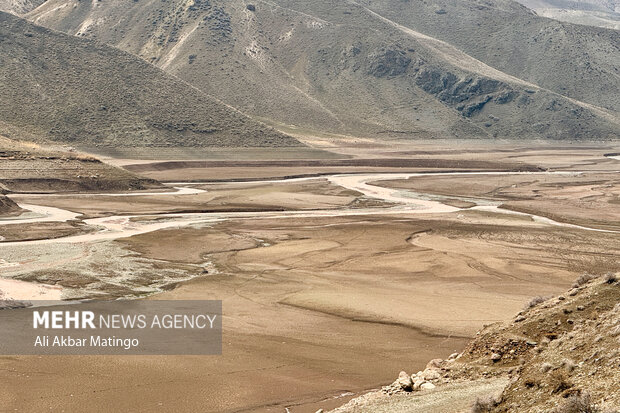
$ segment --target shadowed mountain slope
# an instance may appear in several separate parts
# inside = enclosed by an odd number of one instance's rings
[[[522,60],[525,31],[537,27],[555,41],[563,36],[554,32],[560,23],[538,17],[518,3],[505,1],[493,7],[474,2],[457,1],[452,9],[438,2],[374,1],[278,0],[251,3],[243,1],[199,0],[162,2],[158,0],[89,2],[70,0],[50,0],[27,16],[35,22],[77,36],[95,38],[136,55],[248,114],[299,133],[318,131],[374,137],[394,136],[412,138],[489,137],[520,139],[613,139],[619,137],[618,98],[612,91],[619,82],[610,61],[620,54],[608,31],[591,28],[603,38],[590,59],[601,73],[594,88],[588,70],[568,66],[563,75],[559,69],[567,65],[559,51],[531,49],[539,54]],[[569,44],[580,57],[591,45],[583,39]],[[509,30],[491,37],[499,20],[508,22]],[[518,29],[524,19],[531,19],[536,25]],[[451,12],[449,25],[435,22],[447,14]],[[546,73],[535,77],[537,67]],[[417,21],[427,22],[421,31]],[[517,67],[509,67],[514,55]],[[506,57],[505,63],[491,53]],[[547,55],[552,62],[540,62]]]
[[[162,146],[217,147],[266,146],[299,146],[297,141],[257,122],[217,101],[189,85],[129,54],[99,43],[50,31],[9,14],[0,12],[0,132],[14,139],[43,139],[79,145],[118,147]]]

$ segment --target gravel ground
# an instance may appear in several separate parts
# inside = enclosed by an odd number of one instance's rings
[[[408,393],[400,393],[390,396],[380,391],[369,393],[352,400],[345,405],[331,411],[331,413],[397,413],[401,412],[422,413],[446,413],[469,412],[472,405],[478,397],[484,397],[495,394],[499,394],[508,383],[506,378],[483,380],[444,385],[433,390]]]

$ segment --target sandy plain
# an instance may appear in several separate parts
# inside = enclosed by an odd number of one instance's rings
[[[204,183],[191,186],[207,191],[196,194],[128,197],[67,195],[59,196],[21,195],[17,202],[60,208],[83,214],[78,220],[109,215],[146,214],[137,220],[159,220],[162,213],[179,212],[269,211],[377,209],[375,213],[361,215],[238,218],[168,228],[120,239],[87,243],[0,245],[0,258],[15,265],[0,266],[0,275],[24,281],[53,284],[82,296],[145,296],[149,299],[222,299],[225,307],[223,356],[97,357],[66,357],[0,356],[0,400],[5,411],[132,411],[221,412],[244,411],[275,412],[311,412],[340,405],[353,395],[389,382],[401,370],[418,371],[430,360],[460,350],[482,325],[510,318],[533,296],[562,292],[580,273],[620,270],[620,235],[615,232],[590,231],[549,225],[526,216],[471,209],[471,199],[502,203],[506,208],[523,209],[561,221],[612,231],[618,230],[619,161],[601,156],[611,148],[516,148],[463,150],[431,146],[421,149],[401,148],[399,157],[488,160],[495,171],[503,161],[509,170],[516,162],[546,169],[585,172],[558,176],[511,175],[475,176],[429,176],[376,183],[381,186],[439,196],[442,203],[464,209],[452,213],[384,214],[395,204],[367,197],[322,178],[275,183],[229,182]],[[232,165],[219,168],[217,177],[239,178],[257,171]],[[366,156],[381,149],[339,148],[350,156]],[[262,166],[259,176],[281,176],[283,171]],[[182,168],[170,170],[169,181],[183,176]],[[190,176],[204,180],[212,171],[200,170]],[[422,168],[394,167],[391,172],[418,171]],[[360,165],[355,172],[376,172]],[[326,173],[317,166],[307,173]],[[78,231],[94,231],[79,224]],[[50,236],[48,227],[39,236]],[[443,167],[425,170],[445,171]]]

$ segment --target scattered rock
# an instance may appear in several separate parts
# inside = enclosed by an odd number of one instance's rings
[[[502,357],[502,355],[498,353],[493,353],[491,356],[491,360],[494,362],[498,362]]]
[[[247,10],[248,10],[253,12],[257,10],[256,9],[255,5],[251,4],[249,4],[246,6]]]

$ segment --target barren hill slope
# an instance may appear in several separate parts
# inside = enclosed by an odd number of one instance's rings
[[[6,13],[0,12],[0,131],[15,139],[43,139],[79,145],[118,147],[162,146],[219,147],[263,146],[299,146],[297,141],[273,130],[224,105],[187,84],[129,54],[99,43],[51,31]]]
[[[50,0],[27,16],[32,21],[70,34],[97,39],[137,55],[231,105],[286,130],[331,132],[375,137],[392,136],[412,138],[470,137],[584,139],[614,139],[620,136],[620,122],[611,92],[597,89],[600,99],[582,102],[574,91],[569,92],[574,99],[565,98],[563,90],[535,83],[535,79],[520,78],[512,72],[494,67],[470,52],[413,29],[406,19],[389,18],[373,10],[381,8],[369,2],[314,0],[241,1],[199,0],[162,2],[158,0],[89,2],[70,0]],[[384,2],[396,16],[408,17],[413,2]],[[535,20],[542,27],[550,21],[538,18],[517,3],[509,2],[508,11]],[[418,18],[432,20],[440,9],[428,7]],[[512,37],[504,36],[505,44],[494,44],[502,55]],[[571,87],[577,81],[573,78],[567,85]],[[562,63],[554,60],[555,69]]]

